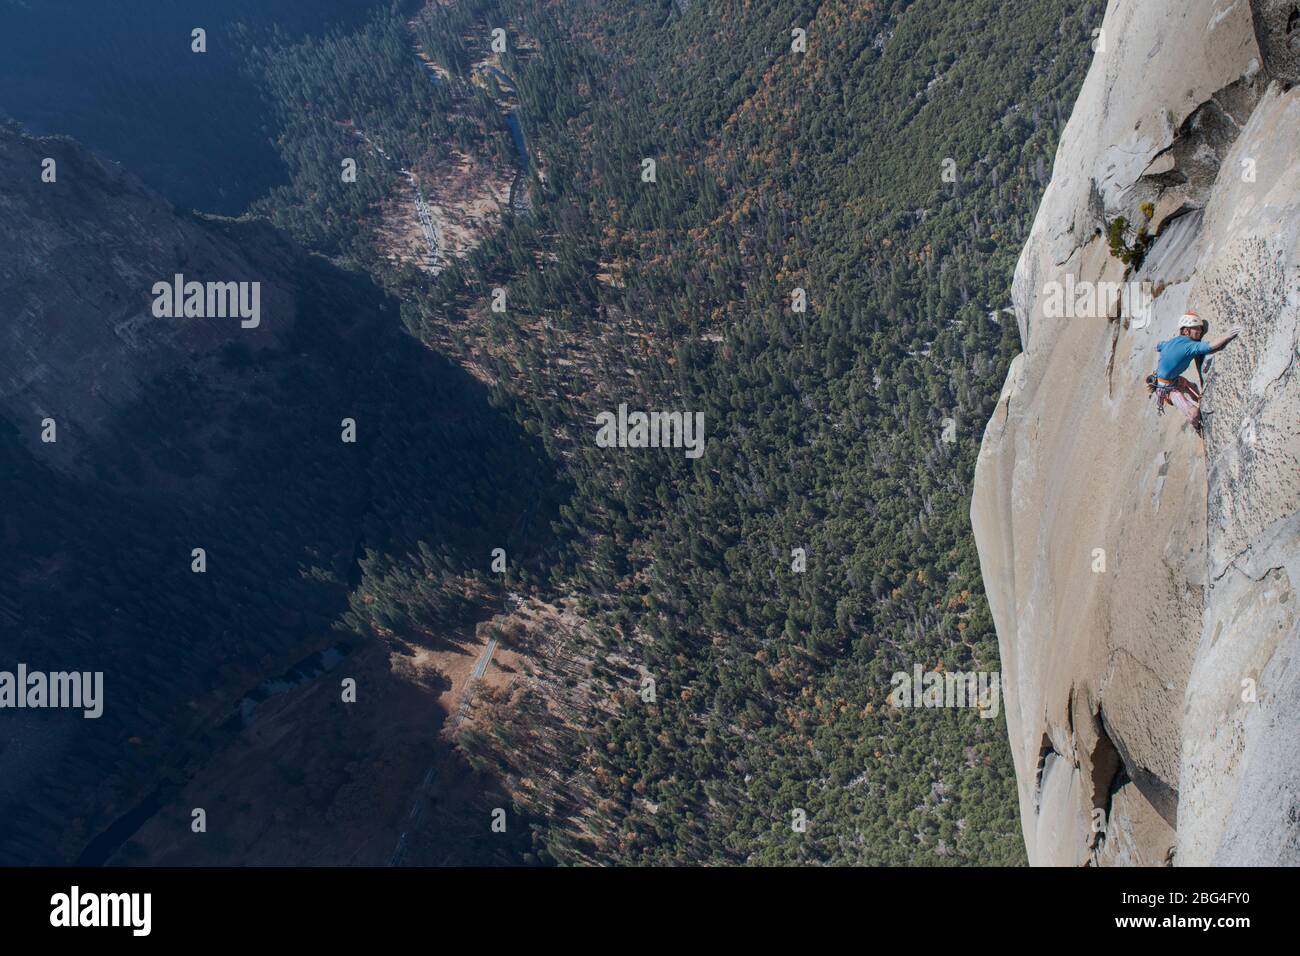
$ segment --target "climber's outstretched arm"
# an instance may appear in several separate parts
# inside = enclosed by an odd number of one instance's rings
[[[1211,342],[1210,354],[1216,353],[1222,350],[1231,342],[1240,335],[1243,330],[1241,326],[1233,326],[1225,336]]]

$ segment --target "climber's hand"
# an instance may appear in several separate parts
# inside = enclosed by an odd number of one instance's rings
[[[1222,337],[1210,343],[1210,354],[1215,354],[1222,350],[1237,337],[1240,335],[1243,330],[1241,326],[1234,326]]]

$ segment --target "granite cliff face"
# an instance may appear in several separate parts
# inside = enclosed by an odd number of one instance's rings
[[[1300,314],[1300,87],[1300,8],[1293,0],[1110,0],[1092,67],[1060,144],[1053,176],[1015,275],[1014,298],[1022,344],[984,437],[971,515],[1003,659],[1006,704],[1027,852],[1035,865],[1300,864],[1300,481],[1300,377],[1295,370]],[[1188,308],[1211,321],[1211,339],[1240,324],[1245,333],[1204,367],[1205,447],[1175,409],[1157,417],[1142,381],[1155,365],[1154,344],[1172,335]],[[1062,318],[1052,300],[1054,283],[1145,282],[1156,298],[1147,312],[1103,294],[1101,308]],[[1155,239],[1132,269],[1112,256],[1107,229],[1116,218],[1145,223]]]

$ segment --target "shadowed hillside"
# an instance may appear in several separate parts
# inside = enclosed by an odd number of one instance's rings
[[[545,516],[548,479],[534,442],[487,404],[484,387],[413,340],[400,326],[397,304],[360,276],[298,251],[265,223],[192,218],[67,140],[41,140],[11,128],[0,131],[0,167],[6,175],[0,256],[4,303],[0,494],[6,505],[0,536],[0,660],[44,670],[104,671],[105,707],[98,721],[59,711],[6,711],[0,742],[0,858],[7,862],[68,862],[107,824],[155,788],[178,784],[226,739],[222,728],[244,694],[309,654],[345,639],[360,647],[366,638],[335,628],[354,588],[368,586],[359,558],[426,554],[431,569],[447,576],[446,620],[454,625],[480,601],[464,583],[484,576],[491,548],[505,544],[521,555],[531,547],[518,522],[525,510]],[[176,271],[200,280],[261,281],[263,320],[257,329],[241,329],[238,319],[154,317],[150,288]],[[59,158],[57,183],[39,181],[39,157]],[[342,441],[344,418],[356,422],[356,442]],[[47,417],[57,424],[54,443],[40,440]],[[206,570],[193,571],[193,548],[205,549]],[[336,688],[331,720],[347,720]]]

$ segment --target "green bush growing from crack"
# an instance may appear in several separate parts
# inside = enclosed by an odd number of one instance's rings
[[[1154,205],[1148,201],[1139,207],[1146,221],[1138,227],[1134,242],[1131,246],[1126,242],[1125,235],[1129,226],[1128,220],[1123,216],[1117,217],[1110,222],[1108,229],[1109,246],[1112,255],[1133,270],[1139,269],[1155,237],[1150,234],[1148,227],[1154,215]]]

